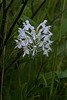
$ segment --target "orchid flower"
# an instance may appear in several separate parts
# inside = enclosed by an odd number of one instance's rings
[[[17,40],[14,41],[18,44],[17,45],[15,48],[19,48],[20,50],[22,47],[24,52],[23,57],[27,54],[28,56],[31,52],[32,56],[36,56],[34,55],[36,54],[40,51],[38,50],[43,51],[43,55],[44,55],[48,56],[48,52],[52,50],[50,46],[51,45],[53,41],[50,40],[50,39],[53,34],[54,33],[50,32],[50,27],[52,26],[48,25],[50,26],[46,26],[47,19],[46,21],[45,19],[43,23],[42,21],[42,23],[38,25],[37,29],[35,31],[35,28],[31,25],[30,24],[28,20],[27,19],[25,23],[23,23],[24,28],[23,26],[23,28],[19,28],[18,30],[19,34],[17,37]]]

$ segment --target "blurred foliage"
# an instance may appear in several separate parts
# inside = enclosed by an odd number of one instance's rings
[[[66,10],[65,12],[51,24],[51,30],[53,34],[52,39],[54,41],[52,45],[52,52],[49,53],[49,57],[44,56],[44,59],[42,53],[40,53],[34,57],[28,56],[26,55],[23,59],[22,55],[12,66],[10,66],[4,74],[3,85],[3,100],[67,100],[67,11]],[[46,0],[46,1],[34,17],[32,20],[31,17],[33,14],[43,1],[44,0],[28,0],[28,2],[20,18],[17,22],[11,34],[11,36],[6,45],[5,53],[4,68],[5,70],[9,64],[13,61],[18,54],[18,52],[23,51],[15,49],[15,45],[16,45],[14,41],[17,35],[18,35],[18,31],[17,31],[19,27],[22,27],[22,22],[23,22],[28,19],[29,20],[31,25],[32,25],[36,28],[38,24],[42,22],[43,20],[47,19],[48,21],[47,25],[65,8],[67,7],[67,0]],[[7,18],[5,26],[5,29],[4,34],[5,32],[7,37],[9,30],[17,16],[20,10],[23,5],[22,2],[24,0],[14,0],[7,13]],[[1,25],[3,17],[3,7],[1,7],[0,10],[0,33],[1,31]],[[3,53],[2,56],[0,58],[0,65],[2,68],[3,64]],[[42,65],[42,67],[43,67],[39,75],[38,79],[37,80],[37,76]],[[10,2],[10,0],[6,0],[6,3],[7,7]],[[1,4],[2,0],[0,2]],[[0,77],[1,79],[1,74]],[[1,95],[1,91],[0,93]]]

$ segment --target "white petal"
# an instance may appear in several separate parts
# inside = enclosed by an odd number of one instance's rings
[[[25,52],[24,51],[23,58],[25,56]]]
[[[45,21],[43,22],[42,23],[38,25],[37,30],[37,32],[42,25],[42,28],[45,28],[45,23],[46,25],[47,20],[43,20]]]
[[[42,47],[43,51],[45,50],[44,44]]]
[[[48,56],[48,53],[46,49],[43,54]]]
[[[42,41],[39,45],[39,47],[42,47],[43,43]]]
[[[25,52],[27,53],[25,54],[29,54],[29,50],[27,48]]]
[[[29,22],[30,21],[26,20],[26,23],[29,24]]]
[[[14,41],[18,43],[18,40],[16,40]]]

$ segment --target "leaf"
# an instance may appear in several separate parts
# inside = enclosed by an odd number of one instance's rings
[[[63,71],[65,72],[59,71],[61,72],[57,71],[56,74],[57,76],[59,76],[57,77],[62,79],[67,78],[67,70]]]
[[[67,78],[67,70],[63,71],[56,71],[55,73],[57,77],[61,79],[66,78]],[[45,79],[48,80],[52,78],[52,72],[47,72],[49,73],[45,73]]]

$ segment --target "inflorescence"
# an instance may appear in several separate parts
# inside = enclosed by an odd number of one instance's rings
[[[50,25],[48,26],[45,25],[47,21],[48,20],[43,20],[45,21],[38,25],[38,26],[36,30],[35,29],[33,26],[32,27],[27,19],[25,23],[23,23],[23,29],[21,28],[18,29],[19,35],[18,35],[16,40],[15,41],[17,44],[18,45],[14,48],[18,48],[21,49],[22,47],[24,52],[23,57],[27,54],[30,55],[28,54],[32,54],[32,56],[33,56],[39,52],[43,51],[43,55],[47,55],[48,57],[48,52],[52,50],[50,47],[50,46],[53,41],[50,40],[50,37],[53,35],[52,32],[49,31],[51,26]]]

